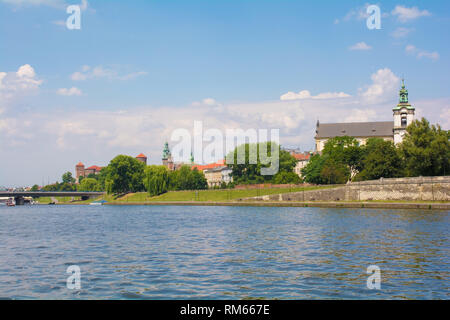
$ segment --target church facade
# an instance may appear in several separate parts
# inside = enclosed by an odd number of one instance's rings
[[[339,123],[321,123],[318,121],[316,125],[315,148],[316,153],[322,151],[328,139],[341,136],[347,136],[354,137],[363,146],[369,138],[381,138],[389,141],[393,141],[395,145],[401,143],[406,132],[406,127],[413,122],[416,109],[409,104],[408,97],[408,92],[403,81],[399,94],[399,103],[393,109],[393,121],[363,122]]]

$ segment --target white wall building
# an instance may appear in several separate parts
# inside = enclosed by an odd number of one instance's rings
[[[356,138],[361,145],[364,145],[369,138],[381,138],[389,141],[393,141],[395,145],[401,143],[406,132],[406,127],[410,125],[414,120],[415,110],[408,101],[408,92],[403,81],[399,94],[399,102],[397,106],[393,108],[393,121],[373,122],[332,123],[328,123],[322,124],[318,121],[316,125],[315,148],[315,152],[321,152],[328,139],[341,136],[348,136]]]

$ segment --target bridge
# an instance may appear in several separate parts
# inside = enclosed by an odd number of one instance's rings
[[[38,191],[34,192],[33,191],[27,192],[4,192],[0,191],[0,197],[5,197],[14,198],[17,205],[22,205],[25,203],[24,198],[27,197],[32,197],[36,198],[43,197],[80,197],[83,201],[93,197],[98,197],[104,195],[104,192],[59,192],[55,192],[51,191],[47,192]]]

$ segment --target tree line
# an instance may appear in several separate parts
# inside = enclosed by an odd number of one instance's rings
[[[86,177],[79,181],[78,190],[83,191],[105,191],[111,194],[122,194],[130,192],[147,192],[152,196],[159,195],[168,191],[189,190],[196,190],[207,189],[207,182],[203,174],[196,169],[192,170],[186,165],[175,171],[169,171],[165,166],[159,165],[152,165],[148,166],[134,158],[130,156],[123,155],[119,155],[109,162],[107,167],[102,168],[99,174]]]

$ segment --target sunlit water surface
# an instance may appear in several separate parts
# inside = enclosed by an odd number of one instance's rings
[[[449,299],[449,225],[449,212],[441,211],[348,209],[146,206],[26,206],[11,208],[1,206],[0,211],[0,298],[13,299],[243,299],[251,298],[314,299]],[[66,285],[67,267],[77,264],[81,270],[81,290],[69,290]],[[381,270],[381,290],[369,290],[366,285],[368,265],[378,265]]]

